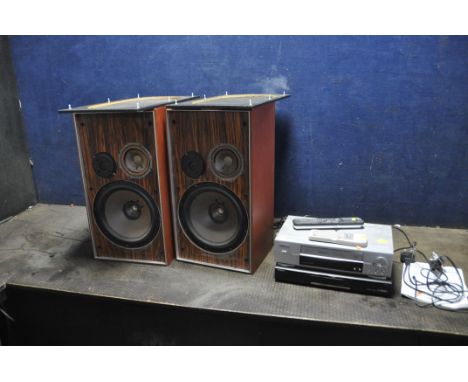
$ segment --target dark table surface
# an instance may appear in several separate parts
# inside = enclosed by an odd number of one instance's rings
[[[0,284],[20,286],[165,305],[296,319],[335,324],[408,330],[468,336],[468,314],[443,311],[433,308],[419,309],[413,301],[400,296],[401,265],[395,258],[394,267],[396,293],[392,298],[362,295],[332,290],[277,283],[273,280],[274,258],[271,252],[254,275],[249,275],[174,261],[170,266],[158,266],[97,260],[93,260],[85,207],[38,204],[0,226]],[[451,256],[462,269],[468,270],[468,230],[464,230],[418,227],[403,227],[426,253],[433,251]],[[394,232],[395,248],[405,244],[404,237]]]

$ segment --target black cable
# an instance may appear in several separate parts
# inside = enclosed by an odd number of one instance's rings
[[[406,264],[403,275],[403,280],[405,284],[413,290],[415,291],[415,300],[417,297],[417,292],[427,294],[426,292],[419,290],[418,289],[418,284],[420,285],[422,283],[418,283],[416,279],[413,275],[412,279],[409,274],[408,278],[409,280],[413,285],[408,284],[405,277],[406,273],[409,269],[409,264]],[[432,304],[419,304],[416,299],[416,305],[419,307],[424,308],[430,306],[432,306]]]
[[[0,309],[0,313],[1,313],[8,319],[13,322],[15,322],[14,318],[7,313],[4,309],[3,310],[1,306]]]
[[[431,297],[433,297],[433,295],[423,290],[418,289],[418,286],[422,286],[426,284],[424,283],[418,282],[415,276],[411,277],[410,273],[408,271],[408,280],[412,283],[410,284],[407,283],[405,277],[403,277],[404,283],[413,290],[415,291],[415,298],[417,297],[417,293],[419,293],[427,295]],[[431,303],[427,303],[429,304],[424,304],[422,305],[416,304],[420,307],[424,307],[434,305]],[[409,270],[410,266],[408,263],[405,268],[404,275],[402,276],[406,276],[406,271]]]
[[[0,221],[0,225],[8,222],[14,218],[15,216],[16,215],[12,216],[11,216],[4,219]]]
[[[415,300],[417,297],[418,292],[421,293],[425,293],[425,292],[421,290],[419,292],[417,286],[418,284],[415,276],[413,276],[413,284],[414,282],[416,286],[415,289]],[[421,308],[425,308],[430,307],[434,304],[430,303],[418,303],[417,299],[416,301],[416,305]],[[420,282],[419,284],[421,284]]]
[[[410,256],[404,252],[401,255],[401,261],[405,263],[405,268],[403,274],[403,281],[406,286],[415,291],[415,298],[417,301],[417,295],[421,293],[430,297],[432,302],[424,304],[415,303],[419,307],[424,308],[432,306],[442,310],[455,311],[440,305],[446,303],[450,304],[460,302],[468,291],[464,289],[464,280],[458,268],[453,260],[448,256],[439,256],[436,260],[440,259],[441,263],[448,261],[454,269],[458,277],[458,282],[449,282],[449,277],[446,273],[443,268],[441,273],[433,271],[430,264],[430,261],[424,252],[416,248],[416,242],[412,242],[404,230],[397,226],[392,226],[404,235],[410,246],[411,247],[401,247],[394,251],[396,253],[402,251],[411,251]],[[420,269],[420,274],[425,280],[425,282],[418,281],[415,276],[411,276],[410,268],[412,263],[416,261],[414,254],[420,254],[429,266],[429,270],[424,268]],[[468,312],[468,309],[455,310],[461,312]],[[427,291],[421,289],[423,286],[427,288]]]
[[[408,236],[405,231],[398,226],[397,225],[393,225],[392,227],[402,233],[405,237],[408,242],[408,243],[411,248],[416,246],[416,243],[411,242]]]
[[[443,258],[449,261],[455,270],[457,274],[460,281],[460,287],[463,288],[463,279],[460,273],[459,272],[458,268],[455,263],[451,258],[447,256],[443,256]]]
[[[422,293],[432,298],[431,303],[422,305],[417,303],[417,307],[422,307],[433,306],[439,309],[454,311],[443,307],[436,303],[455,303],[460,301],[464,296],[467,291],[462,288],[463,280],[456,267],[455,268],[459,276],[461,285],[452,282],[448,282],[448,276],[444,273],[438,277],[434,274],[437,278],[432,280],[429,278],[432,273],[429,269],[421,269],[420,272],[427,271],[425,283],[417,281],[415,276],[411,277],[410,268],[411,264],[406,264],[403,274],[403,281],[409,288],[415,291],[415,299],[418,293]],[[430,293],[420,289],[421,286],[426,286]],[[406,276],[408,273],[408,279],[411,284],[406,281]],[[445,276],[445,280],[440,280],[441,276]],[[442,297],[445,294],[453,297]],[[446,288],[441,291],[442,287]],[[433,288],[434,284],[436,288]]]
[[[286,216],[279,218],[275,218],[273,224],[273,229],[276,230],[281,228],[284,223],[285,219],[286,221],[287,216]]]
[[[394,250],[394,253],[396,253],[400,251],[405,250],[412,249],[412,247],[401,247],[399,248]]]
[[[423,256],[427,263],[428,261],[429,263],[428,257],[421,251],[417,249],[415,249],[415,251]]]

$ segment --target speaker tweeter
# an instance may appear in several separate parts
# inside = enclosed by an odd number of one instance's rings
[[[116,169],[116,164],[111,154],[105,152],[101,152],[94,155],[92,159],[92,165],[93,169],[97,175],[103,178],[111,178],[115,175]]]
[[[182,158],[181,164],[182,169],[186,175],[193,179],[197,179],[204,173],[205,169],[205,164],[202,156],[198,153],[194,151],[187,152]]]

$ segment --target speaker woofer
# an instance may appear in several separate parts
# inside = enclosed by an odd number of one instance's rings
[[[247,234],[248,228],[248,219],[247,214],[239,198],[232,192],[223,186],[213,183],[199,183],[190,187],[182,197],[179,206],[179,220],[183,230],[189,239],[200,248],[208,252],[220,254],[233,251],[242,244]]]
[[[243,162],[241,153],[234,146],[227,144],[220,144],[212,149],[209,155],[209,161],[210,167],[213,173],[220,178],[224,180],[233,180],[241,174],[243,170]]]
[[[141,178],[147,175],[151,169],[151,156],[147,149],[140,144],[136,143],[128,143],[121,151],[119,157],[119,162],[121,167],[127,175],[136,178]]]
[[[129,248],[137,248],[142,247],[148,244],[153,240],[160,228],[160,217],[158,209],[152,197],[142,188],[136,184],[124,181],[117,181],[106,185],[101,188],[96,196],[94,203],[94,214],[95,220],[101,231],[109,240],[118,245]]]

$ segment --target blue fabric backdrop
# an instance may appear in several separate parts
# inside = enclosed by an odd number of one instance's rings
[[[468,227],[468,37],[382,37],[220,36],[162,37],[153,36],[71,37],[11,37],[12,50],[39,199],[43,202],[83,204],[84,200],[71,117],[57,114],[57,109],[124,97],[167,94],[200,94],[215,95],[226,92],[290,92],[292,97],[277,104],[276,207],[276,215],[307,214],[326,216],[358,215],[369,221],[462,227]]]

